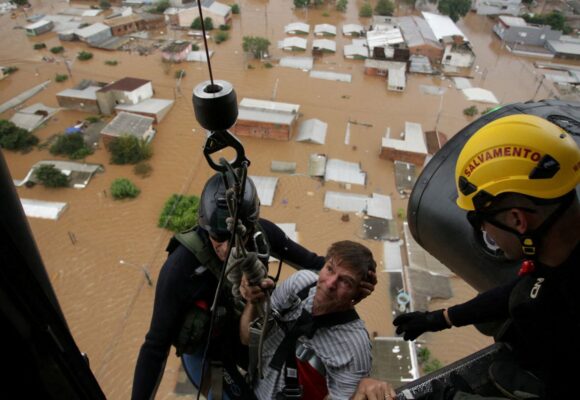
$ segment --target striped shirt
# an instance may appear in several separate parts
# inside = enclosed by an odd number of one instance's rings
[[[325,366],[326,372],[326,381],[331,399],[349,399],[354,393],[361,379],[369,376],[371,365],[371,343],[363,321],[359,319],[347,323],[330,327],[320,327],[310,340],[305,336],[300,337],[299,341],[306,347],[312,349]],[[308,270],[302,270],[295,273],[276,288],[271,297],[273,309],[283,312],[282,321],[293,321],[298,319],[304,308],[311,313],[314,297],[316,290],[316,286],[311,288],[307,297],[301,302],[297,295],[300,290],[318,280],[318,275]],[[284,368],[279,372],[269,366],[274,354],[285,335],[281,327],[275,323],[264,342],[263,353],[264,379],[258,381],[255,386],[255,392],[259,400],[275,399],[276,395],[285,386],[284,373]]]

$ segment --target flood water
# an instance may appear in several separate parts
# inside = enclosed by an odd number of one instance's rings
[[[156,97],[177,100],[173,108],[161,124],[153,142],[152,175],[144,180],[133,175],[132,166],[110,166],[107,152],[101,147],[85,161],[104,164],[105,172],[96,176],[85,189],[48,190],[40,186],[17,189],[22,198],[68,202],[68,208],[58,221],[34,219],[28,220],[67,321],[79,348],[90,356],[91,366],[108,399],[129,398],[137,354],[149,325],[155,288],[148,287],[139,268],[146,265],[155,280],[166,255],[164,249],[172,234],[156,226],[164,202],[172,193],[199,194],[205,181],[212,173],[200,151],[205,137],[194,117],[190,95],[194,86],[208,77],[206,64],[184,63],[174,67],[162,63],[159,50],[148,56],[86,48],[84,44],[66,43],[65,59],[73,60],[71,80],[52,84],[24,104],[42,103],[57,108],[55,94],[85,79],[111,81],[128,76],[152,80]],[[393,132],[402,132],[405,121],[421,123],[424,130],[433,130],[440,107],[439,130],[451,136],[471,121],[461,111],[472,104],[447,80],[408,74],[405,93],[388,92],[383,78],[364,75],[363,61],[344,60],[341,47],[350,41],[337,34],[337,55],[325,56],[315,62],[315,69],[352,74],[352,84],[311,79],[306,72],[278,67],[268,69],[244,56],[241,47],[242,35],[267,36],[272,43],[269,51],[274,59],[287,55],[275,47],[284,36],[283,26],[294,21],[337,24],[367,22],[357,17],[361,1],[350,1],[346,14],[335,12],[331,6],[293,12],[291,0],[241,0],[241,15],[234,17],[229,41],[219,45],[209,43],[215,54],[211,61],[215,78],[232,82],[238,96],[300,104],[301,120],[317,118],[329,123],[325,146],[242,138],[250,162],[250,175],[270,175],[271,160],[297,162],[296,176],[280,175],[273,207],[262,207],[262,215],[278,223],[295,222],[301,244],[322,254],[334,240],[359,239],[360,216],[352,215],[349,222],[341,222],[341,212],[322,210],[325,190],[345,191],[335,182],[321,183],[306,176],[309,155],[314,152],[361,164],[368,175],[366,187],[352,185],[351,192],[364,194],[379,193],[392,195],[393,210],[406,207],[406,201],[396,194],[392,163],[378,158],[381,138],[389,126]],[[492,33],[493,20],[470,14],[458,24],[474,45],[477,58],[471,85],[490,89],[503,104],[549,97],[552,89],[546,82],[540,86],[530,58],[513,57]],[[20,71],[0,82],[0,104],[41,82],[67,72],[60,55],[55,63],[42,62],[41,57],[51,55],[47,50],[33,51],[33,43],[45,42],[48,48],[62,44],[53,32],[31,39],[14,26],[27,24],[23,13],[14,18],[0,15],[0,65],[15,65]],[[468,327],[429,337],[429,347],[436,358],[447,364],[492,342]],[[386,337],[394,334],[389,313],[387,274],[379,273],[379,283],[373,295],[358,307],[370,331]],[[46,149],[23,154],[3,152],[14,179],[22,179],[35,162],[53,158]],[[43,141],[88,115],[84,113],[62,110],[44,127],[35,133]],[[107,194],[112,180],[126,176],[142,189],[139,198],[129,201],[115,201]],[[157,399],[171,398],[179,363],[171,354]],[[30,13],[54,13],[66,7],[66,3],[36,0]],[[476,293],[458,278],[452,281],[456,301],[465,300]],[[420,93],[419,85],[433,85],[448,88],[443,98]],[[350,144],[344,142],[346,125],[350,118],[373,126],[351,125]],[[86,62],[74,60],[79,50],[90,50],[95,58]],[[379,241],[365,241],[380,261],[383,247]],[[177,91],[174,72],[185,68],[186,75]],[[154,34],[179,39],[184,34],[172,31]],[[119,60],[118,66],[106,66],[104,60]],[[12,117],[13,110],[0,115],[3,120]],[[476,104],[481,112],[489,105]],[[312,32],[308,38],[311,47]]]

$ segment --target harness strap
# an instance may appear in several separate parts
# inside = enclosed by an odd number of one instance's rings
[[[347,323],[359,319],[357,312],[353,309],[320,315],[312,316],[306,309],[302,309],[302,313],[291,328],[287,331],[285,336],[275,353],[270,363],[270,367],[278,371],[284,366],[284,371],[285,385],[282,391],[277,395],[277,399],[302,399],[302,389],[299,381],[298,370],[296,360],[296,348],[298,337],[305,336],[312,338],[315,332],[320,328],[326,328]],[[300,294],[307,289],[307,294],[312,286],[301,290]]]

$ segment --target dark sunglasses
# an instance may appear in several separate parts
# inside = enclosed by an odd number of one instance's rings
[[[521,207],[503,207],[505,208],[496,209],[492,211],[485,212],[481,211],[468,211],[466,216],[468,221],[475,231],[481,231],[482,229],[483,222],[489,223],[501,229],[508,230],[512,230],[510,228],[496,220],[495,221],[495,216],[503,212],[508,211],[515,208],[524,211],[531,213],[537,212],[533,209]]]

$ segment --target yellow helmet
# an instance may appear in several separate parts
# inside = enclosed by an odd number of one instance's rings
[[[575,189],[580,181],[580,150],[572,137],[557,125],[537,116],[522,114],[518,114],[500,118],[482,127],[469,138],[460,153],[456,165],[455,178],[458,194],[457,204],[460,208],[470,211],[484,209],[497,196],[503,193],[518,193],[542,199],[556,199]]]

